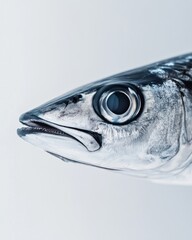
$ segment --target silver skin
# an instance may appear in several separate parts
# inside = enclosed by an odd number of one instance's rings
[[[70,92],[24,114],[20,117],[20,121],[28,127],[18,129],[18,134],[26,141],[66,161],[75,162],[98,167],[128,174],[129,175],[164,183],[192,184],[192,144],[192,54],[188,54],[156,63],[130,71],[122,73],[116,75],[87,85]],[[138,101],[140,112],[137,111],[133,119],[124,123],[117,124],[108,121],[97,113],[93,106],[93,100],[98,91],[104,87],[110,88],[118,84],[123,85],[130,84],[139,90],[142,95],[143,101]],[[97,105],[101,104],[99,99]],[[129,114],[133,109],[129,109]],[[138,106],[133,106],[137,109]]]

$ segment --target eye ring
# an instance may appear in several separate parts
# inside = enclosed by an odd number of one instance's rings
[[[139,90],[135,88],[136,87],[131,85],[125,84],[121,84],[123,85],[114,85],[106,86],[98,90],[93,99],[93,106],[96,113],[103,119],[113,124],[120,125],[127,123],[133,120],[137,117],[141,110],[142,106],[142,96]]]

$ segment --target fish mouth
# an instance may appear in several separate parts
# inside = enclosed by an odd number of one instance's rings
[[[65,138],[70,138],[82,144],[88,151],[92,152],[96,151],[100,149],[102,145],[102,135],[92,131],[66,126],[61,125],[47,121],[29,113],[26,113],[22,115],[21,116],[19,120],[26,127],[18,128],[17,130],[17,134],[22,138],[23,138],[27,135],[32,134],[45,134],[59,136]]]
[[[73,137],[69,135],[62,131],[47,124],[40,121],[33,121],[33,120],[26,123],[21,122],[27,127],[22,127],[17,129],[17,132],[20,137],[22,137],[28,134],[45,133],[50,134],[63,136],[68,137]]]

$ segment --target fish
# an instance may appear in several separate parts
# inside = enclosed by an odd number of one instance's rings
[[[130,176],[159,183],[171,184],[192,185],[192,53],[174,57],[131,70],[126,71],[85,85],[47,102],[21,115],[20,122],[26,126],[17,130],[18,135],[26,141],[40,148],[58,158],[66,162],[79,163],[112,171],[129,175]]]

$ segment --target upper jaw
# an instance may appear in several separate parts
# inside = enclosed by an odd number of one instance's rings
[[[102,142],[102,137],[100,134],[88,130],[80,129],[72,127],[60,125],[40,118],[31,111],[26,113],[22,114],[19,120],[23,124],[28,127],[21,128],[17,130],[18,136],[23,137],[28,134],[46,133],[47,134],[59,135],[65,137],[73,138],[75,140],[79,142],[91,152],[97,151],[101,148]]]

